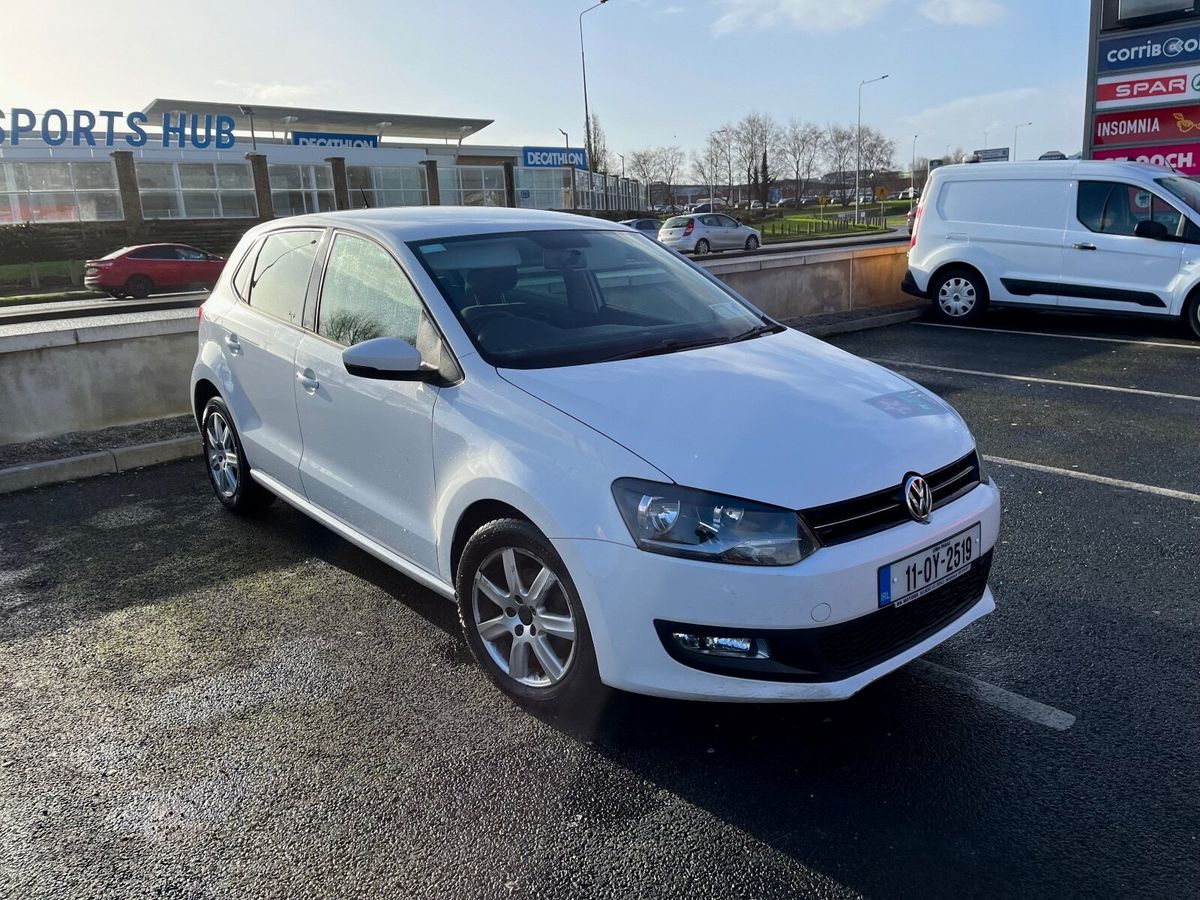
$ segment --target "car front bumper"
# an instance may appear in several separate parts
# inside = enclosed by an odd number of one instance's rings
[[[930,524],[909,523],[844,544],[822,548],[799,564],[783,568],[722,565],[649,553],[631,546],[596,540],[555,539],[554,543],[572,576],[587,614],[602,680],[611,687],[638,693],[693,700],[762,702],[827,701],[848,698],[870,683],[919,656],[996,608],[993,596],[980,576],[977,593],[958,597],[947,616],[927,618],[923,628],[908,632],[897,642],[880,644],[884,653],[865,654],[865,663],[849,671],[836,665],[812,677],[797,676],[793,663],[836,631],[893,635],[892,620],[870,618],[924,612],[920,604],[934,597],[933,593],[898,609],[878,606],[878,569],[980,523],[983,554],[993,551],[1000,522],[999,492],[990,481],[934,512]],[[725,657],[711,657],[709,666],[671,643],[673,629],[698,634],[765,636],[768,657],[786,657],[788,672],[764,673],[763,668],[731,674]],[[966,573],[948,585],[973,577]]]

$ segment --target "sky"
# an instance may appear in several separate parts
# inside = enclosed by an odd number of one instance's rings
[[[939,157],[949,145],[968,149],[1011,146],[1015,124],[1033,121],[1020,131],[1019,156],[1028,159],[1048,150],[1079,151],[1082,139],[1089,0],[611,0],[584,16],[590,110],[598,115],[612,151],[624,152],[668,143],[697,149],[710,131],[755,110],[786,119],[854,124],[859,81],[887,74],[889,79],[863,89],[863,119],[897,141],[899,165],[909,160],[915,138],[917,156]],[[364,111],[492,118],[495,122],[465,144],[560,145],[564,128],[575,147],[584,144],[578,15],[595,0],[203,0],[42,0],[8,4],[0,107],[139,110],[156,97],[203,101],[256,102]]]

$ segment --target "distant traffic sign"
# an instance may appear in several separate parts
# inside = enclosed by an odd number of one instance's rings
[[[980,162],[1007,161],[1010,159],[1010,148],[1005,147],[1003,148],[997,148],[976,150],[975,155]]]
[[[947,163],[942,159],[930,159],[928,165],[929,171],[942,167]]]

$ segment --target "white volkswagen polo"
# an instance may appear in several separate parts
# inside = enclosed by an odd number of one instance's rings
[[[497,686],[527,705],[551,708],[595,702],[604,686],[664,696],[710,700],[796,701],[841,699],[927,651],[995,608],[987,579],[1000,519],[999,497],[962,419],[940,399],[905,378],[778,324],[694,264],[619,225],[569,215],[501,209],[424,208],[359,211],[291,218],[253,228],[241,242],[202,311],[192,393],[215,496],[233,513],[251,513],[278,497],[458,606],[466,643]]]

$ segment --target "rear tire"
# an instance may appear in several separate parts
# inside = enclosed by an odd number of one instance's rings
[[[220,397],[212,397],[205,406],[201,418],[201,430],[206,466],[210,483],[217,498],[227,510],[240,515],[251,515],[264,509],[274,501],[275,496],[252,478],[241,442],[228,407]]]
[[[456,596],[463,635],[475,660],[499,689],[533,713],[587,719],[601,712],[610,691],[600,682],[596,659],[583,606],[568,571],[554,547],[531,523],[517,519],[502,519],[488,523],[471,536],[463,550],[456,575]]]
[[[1185,305],[1182,318],[1185,324],[1191,332],[1191,336],[1200,339],[1200,291],[1195,291]]]
[[[979,273],[967,268],[954,268],[941,273],[930,286],[929,294],[932,299],[934,316],[940,321],[949,324],[969,324],[979,321],[985,312],[988,301],[987,284]]]
[[[693,251],[694,255],[704,255],[709,253],[711,249],[709,242],[705,239],[699,239],[696,243]]]
[[[129,278],[126,283],[126,291],[133,297],[137,299],[146,299],[154,288],[153,282],[148,276],[142,275],[134,275]]]

